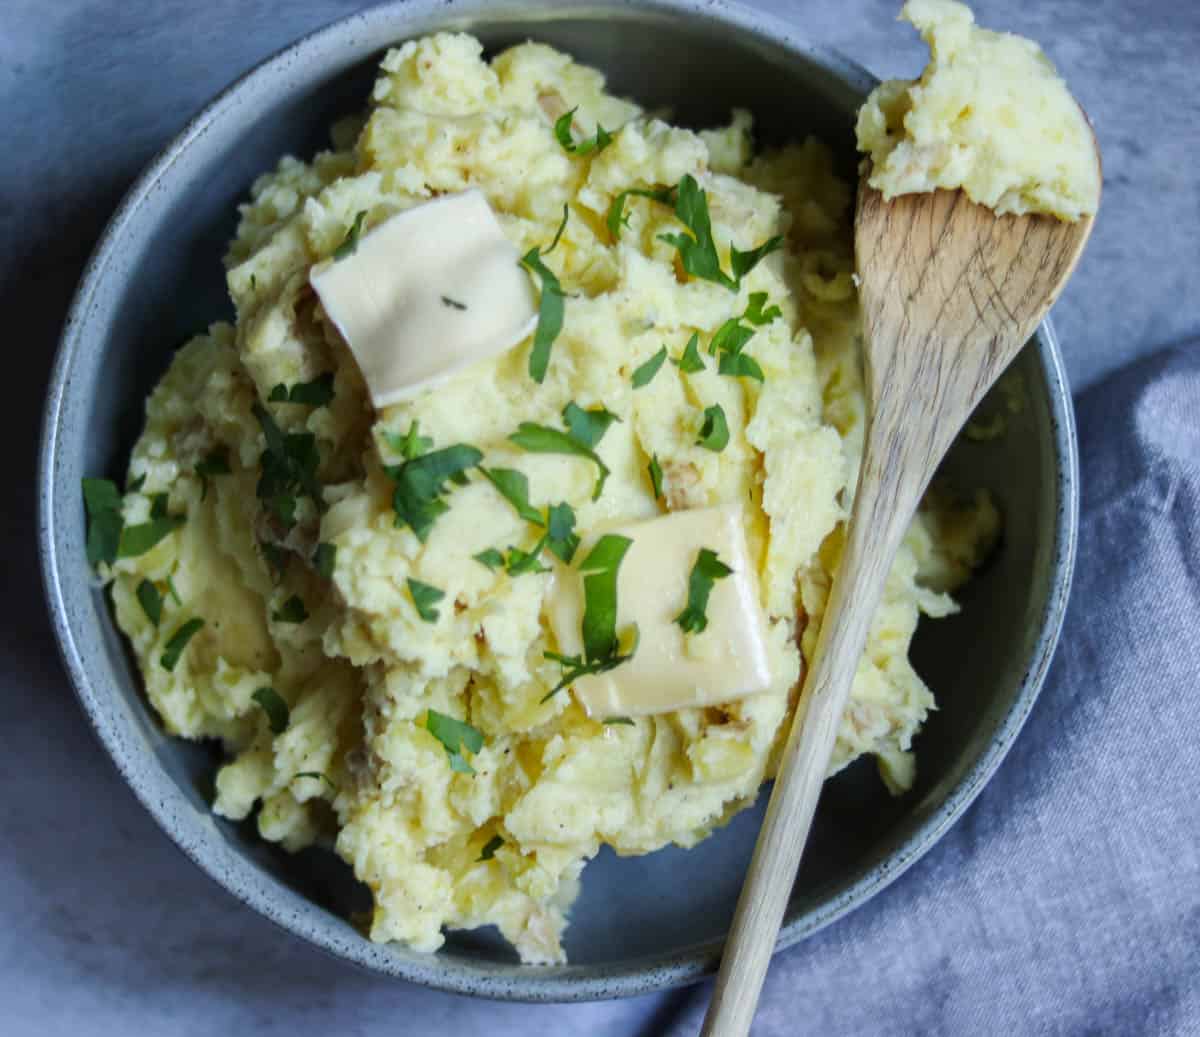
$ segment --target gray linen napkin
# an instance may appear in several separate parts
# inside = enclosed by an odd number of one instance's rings
[[[974,805],[935,849],[879,898],[775,960],[763,993],[754,1034],[1200,1034],[1200,597],[1200,343],[1140,362],[1087,391],[1077,403],[1083,477],[1081,539],[1073,594],[1056,659],[1041,697],[1007,760]],[[672,1035],[695,1034],[712,990],[701,985],[666,1031]]]

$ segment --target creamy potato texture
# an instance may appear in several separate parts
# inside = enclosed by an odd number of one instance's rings
[[[255,184],[226,261],[237,317],[186,344],[148,401],[146,427],[131,456],[125,522],[145,520],[160,493],[185,522],[147,553],[106,566],[118,618],[139,659],[149,697],[172,734],[222,740],[229,759],[217,774],[215,811],[231,819],[256,814],[262,836],[292,850],[317,842],[332,845],[375,894],[370,936],[433,951],[447,929],[495,923],[526,962],[560,962],[568,907],[584,864],[606,842],[623,855],[696,844],[752,800],[773,769],[781,731],[819,627],[861,449],[863,414],[849,227],[851,193],[817,140],[755,156],[745,112],[725,128],[701,133],[674,127],[605,92],[602,75],[541,44],[522,44],[486,62],[471,36],[438,34],[387,53],[366,116],[335,127],[334,148],[306,164],[288,157]],[[740,502],[768,628],[773,686],[744,700],[607,725],[589,718],[567,690],[543,702],[560,671],[543,653],[556,648],[542,608],[555,571],[509,576],[472,560],[477,551],[532,546],[537,533],[478,473],[452,491],[426,542],[395,523],[387,467],[403,460],[397,441],[415,422],[434,447],[472,443],[490,464],[524,472],[535,507],[568,501],[583,532],[672,510]],[[334,253],[361,211],[365,229],[436,194],[479,188],[520,250],[548,245],[567,205],[568,219],[559,246],[545,258],[566,292],[565,322],[542,386],[529,380],[529,340],[416,398],[374,413],[357,367],[308,285],[310,267]],[[980,561],[998,530],[996,509],[983,494],[967,501],[931,496],[914,522],[896,562],[840,730],[833,770],[869,753],[894,792],[913,782],[912,740],[934,699],[907,660],[917,619],[955,610],[949,594]],[[615,194],[628,188],[676,184],[688,173],[703,187],[726,270],[730,243],[746,250],[779,233],[786,246],[757,265],[737,291],[686,276],[661,234],[681,230],[670,205],[630,196],[627,225],[615,241],[604,220]],[[694,332],[704,347],[725,319],[745,311],[750,292],[764,292],[783,314],[757,330],[747,349],[764,369],[764,382],[718,375],[713,362],[694,374],[667,362],[648,386],[633,390],[630,374],[664,345],[676,359]],[[596,467],[583,458],[522,452],[506,439],[522,420],[557,426],[568,401],[619,415],[597,448],[612,474],[600,499],[591,500]],[[263,408],[294,445],[312,436],[321,505],[301,493],[289,526],[262,501]],[[446,748],[426,728],[428,709],[471,723],[484,737],[469,774],[451,768]],[[555,118],[574,106],[580,134],[601,123],[615,134],[610,146],[583,157],[566,153],[552,134]],[[318,405],[270,400],[273,389],[332,374],[332,398]],[[720,453],[696,445],[704,408],[717,402],[726,411],[731,439]],[[411,577],[445,591],[434,623],[421,619],[406,583]],[[206,620],[170,671],[160,661],[170,637],[193,616]],[[278,733],[256,693],[269,686],[290,709]],[[156,626],[136,595],[144,580],[162,591],[162,615]],[[653,455],[662,463],[665,497],[656,500],[646,470]],[[318,543],[337,547],[328,579],[315,561]],[[215,450],[228,457],[228,474],[198,473]]]
[[[1069,221],[1097,211],[1102,179],[1093,137],[1086,118],[1038,44],[1019,36],[977,28],[970,8],[954,0],[908,0],[900,15],[919,31],[932,52],[930,61],[918,81],[889,80],[876,87],[859,113],[857,126],[858,148],[871,157],[870,184],[889,199],[902,194],[962,188],[972,200],[1002,213],[1047,213]]]

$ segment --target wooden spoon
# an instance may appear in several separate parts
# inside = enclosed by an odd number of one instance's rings
[[[735,914],[702,1033],[711,1037],[747,1035],[807,838],[850,689],[893,558],[933,473],[972,410],[1031,335],[1067,281],[1091,232],[1091,217],[1070,224],[1046,216],[997,216],[956,190],[901,196],[888,203],[862,177],[855,221],[855,248],[865,324],[865,384],[868,405],[865,449],[845,546],[769,804]]]

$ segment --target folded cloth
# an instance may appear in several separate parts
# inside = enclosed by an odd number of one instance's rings
[[[1142,361],[1087,391],[1077,402],[1083,487],[1079,553],[1072,597],[1056,658],[1039,701],[1006,761],[981,796],[933,851],[886,891],[851,915],[775,959],[763,992],[754,1034],[1200,1034],[1200,682],[1200,347],[1199,343]],[[695,1034],[712,991],[705,983],[666,1028],[670,1035]]]

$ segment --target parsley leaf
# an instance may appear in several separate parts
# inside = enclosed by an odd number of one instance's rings
[[[684,351],[679,360],[672,360],[681,371],[689,374],[704,370],[705,365],[698,348],[699,338],[698,333],[693,333],[686,346]]]
[[[333,399],[334,372],[328,372],[309,382],[294,384],[289,388],[282,383],[275,385],[268,396],[268,402],[277,402],[308,405],[314,407],[326,405]]]
[[[691,234],[660,234],[659,239],[677,248],[684,270],[690,275],[722,285],[735,292],[740,286],[742,278],[754,268],[760,260],[782,246],[782,237],[774,236],[753,250],[743,252],[731,245],[731,260],[732,276],[722,271],[716,244],[713,238],[706,194],[690,174],[686,174],[679,183],[675,203],[675,214]]]
[[[480,471],[496,489],[513,507],[520,516],[527,521],[539,526],[544,525],[541,513],[530,504],[529,497],[529,482],[524,473],[514,469],[498,468],[491,469],[480,466]]]
[[[733,570],[720,561],[716,553],[704,547],[699,552],[690,574],[688,590],[688,604],[674,620],[686,633],[701,633],[706,629],[708,622],[706,612],[710,595],[715,582],[732,574]]]
[[[315,438],[312,433],[292,433],[284,435],[272,416],[262,405],[255,403],[252,410],[264,434],[265,446],[260,462],[262,470],[255,493],[283,523],[289,529],[295,522],[296,496],[301,495],[308,496],[319,509],[323,506],[320,487],[315,477],[320,460]]]
[[[189,620],[181,625],[168,641],[160,660],[162,667],[168,671],[173,671],[189,642],[205,625],[205,621],[199,617]]]
[[[352,226],[347,232],[343,240],[332,253],[333,259],[339,261],[349,257],[356,252],[361,234],[362,226],[367,211],[359,211],[355,216]]]
[[[560,240],[567,224],[569,212],[567,203],[563,203],[563,214],[549,247],[539,252],[541,256],[547,255],[554,251]]]
[[[195,472],[200,477],[202,490],[201,500],[205,499],[207,492],[208,478],[219,475],[226,475],[231,473],[227,448],[218,445],[195,465]]]
[[[754,358],[743,352],[746,345],[755,334],[755,330],[740,323],[741,317],[734,317],[724,322],[714,335],[709,346],[710,354],[720,354],[718,365],[719,374],[735,377],[748,377],[758,380],[761,384],[765,379],[762,369]],[[753,301],[747,312],[754,306]],[[765,293],[755,293],[762,295],[765,299]]]
[[[655,499],[662,499],[663,495],[663,472],[656,454],[652,458],[648,466],[648,471]]]
[[[145,484],[146,479],[146,475],[144,472],[130,481],[127,486],[127,492],[139,492]]]
[[[643,387],[651,382],[659,371],[667,357],[667,350],[664,345],[660,350],[636,369],[632,376],[632,386],[635,390]]]
[[[161,618],[163,603],[162,597],[154,583],[147,579],[142,579],[136,589],[136,597],[148,619],[157,627]]]
[[[578,108],[576,107],[565,113],[556,120],[554,127],[554,134],[560,145],[569,153],[579,156],[586,156],[594,151],[598,153],[611,144],[613,139],[612,135],[598,123],[595,136],[576,143],[573,139],[571,127],[574,115]]]
[[[449,509],[442,497],[447,480],[462,481],[467,470],[478,465],[484,456],[478,449],[464,444],[457,444],[410,459],[398,466],[389,467],[387,471],[396,484],[393,496],[393,504],[397,526],[408,525],[422,543],[426,540],[436,518]]]
[[[152,518],[147,522],[124,527],[120,534],[117,558],[137,557],[148,552],[169,534],[184,524],[184,516],[155,515],[152,510]],[[161,497],[165,500],[166,494]]]
[[[469,307],[462,302],[447,296],[443,295],[439,297],[441,301],[446,307],[461,311],[466,311]]]
[[[116,560],[124,522],[121,514],[122,496],[115,483],[105,479],[83,478],[82,485],[85,508],[89,520],[86,547],[86,552],[89,563],[94,566],[102,562],[112,563]]]
[[[632,718],[625,716],[616,716],[607,718],[602,721],[602,725],[624,725],[635,726],[635,722]]]
[[[513,546],[509,547],[505,563],[506,571],[510,576],[517,576],[528,573],[537,573],[549,571],[549,568],[540,561],[541,553],[547,542],[547,537],[543,536],[529,551]]]
[[[547,371],[552,346],[562,329],[565,307],[562,287],[556,275],[543,263],[539,249],[535,246],[521,258],[521,264],[540,279],[541,289],[537,324],[529,360],[529,375],[539,384],[543,382]]]
[[[614,242],[619,240],[621,228],[628,225],[629,217],[624,211],[626,201],[629,196],[644,197],[668,205],[674,205],[676,188],[673,186],[653,189],[631,188],[620,192],[612,200],[606,218],[606,225]]]
[[[504,566],[504,556],[497,548],[489,548],[472,556],[472,558],[492,571],[494,571]]]
[[[773,305],[768,308],[764,308],[768,298],[768,292],[754,292],[749,295],[747,308],[743,315],[745,319],[756,326],[761,326],[771,322],[783,315],[779,305]]]
[[[337,548],[335,544],[321,541],[316,547],[312,560],[315,571],[324,579],[331,580],[335,569]]]
[[[721,452],[729,442],[729,432],[725,414],[722,408],[718,403],[707,408],[704,412],[704,420],[701,427],[697,444],[715,452]]]
[[[754,358],[747,354],[726,354],[721,355],[718,366],[718,374],[734,377],[749,377],[761,383],[765,381],[765,376],[760,366]]]
[[[469,724],[428,708],[426,715],[425,727],[443,746],[448,754],[451,770],[461,773],[475,774],[474,770],[462,754],[464,747],[474,755],[481,751],[484,739],[481,732]]]
[[[302,599],[297,595],[291,595],[279,609],[272,613],[272,619],[276,622],[283,623],[296,624],[304,622],[309,615]]]
[[[272,733],[278,735],[283,733],[287,729],[290,718],[290,710],[285,700],[271,686],[265,686],[256,690],[251,698],[261,707],[267,718],[269,727]]]
[[[445,593],[437,588],[408,577],[407,585],[414,604],[421,619],[428,623],[438,622],[439,614],[438,610],[433,605],[445,598]]]
[[[573,509],[565,501],[549,508],[547,514],[547,525],[546,546],[566,564],[570,564],[579,545],[580,538],[574,531],[576,519]]]
[[[182,606],[182,601],[173,582],[172,576],[167,576],[166,583],[170,597],[175,601],[177,605]]]
[[[578,568],[584,576],[584,591],[585,607],[582,623],[582,632],[585,660],[589,663],[616,655],[619,647],[616,631],[617,605],[617,580],[620,564],[633,541],[618,534],[607,534],[600,538]]]
[[[383,435],[390,448],[408,460],[414,459],[428,452],[433,444],[433,440],[427,437],[421,436],[419,432],[419,422],[415,420],[410,424],[408,432],[402,436],[398,434],[385,431]]]
[[[570,436],[585,447],[595,448],[613,422],[620,422],[620,418],[601,405],[584,410],[572,401],[564,407],[563,418]]]
[[[517,432],[510,435],[509,440],[526,451],[536,453],[569,454],[587,458],[596,464],[599,474],[593,490],[592,499],[598,499],[610,473],[609,469],[589,445],[577,439],[568,432],[529,422],[522,422],[519,426]]]
[[[477,863],[492,860],[497,849],[504,845],[505,841],[500,835],[494,835],[483,847],[479,856],[476,860]]]

